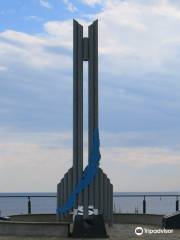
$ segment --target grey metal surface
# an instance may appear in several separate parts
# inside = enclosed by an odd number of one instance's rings
[[[73,186],[74,188],[81,178],[83,169],[83,44],[82,46],[83,40],[83,28],[78,22],[74,20],[73,23]],[[82,203],[82,195],[81,193],[78,199],[78,203],[77,201],[75,205],[76,208],[78,204],[81,205]]]
[[[110,181],[108,177],[107,180],[107,220],[110,225],[110,214],[111,216],[110,209]]]
[[[97,209],[99,208],[99,190],[100,192],[99,185],[99,170],[98,172],[94,179],[94,208]]]
[[[88,205],[94,206],[94,181],[92,181],[88,188]]]
[[[96,21],[88,27],[89,47],[89,52],[88,73],[88,158],[90,162],[90,157],[92,149],[93,133],[94,129],[99,127],[98,126],[98,21]],[[95,205],[95,199],[94,194],[97,195],[98,188],[94,188],[94,184],[91,184],[89,188],[89,204],[91,205]]]
[[[88,61],[89,59],[89,38],[85,37],[83,39],[83,61]]]
[[[93,24],[89,26],[88,30],[89,40],[89,68],[88,72],[89,82],[89,132],[88,130],[89,136],[89,150],[91,149],[93,134],[93,132],[94,128],[98,128],[98,21],[96,20]]]
[[[64,196],[63,194],[64,199],[64,203],[66,203],[68,199],[68,171],[64,176]],[[64,214],[65,218],[67,217],[67,214]]]
[[[73,190],[73,168],[70,168],[68,171],[68,198],[69,198]]]
[[[60,202],[61,208],[63,206],[65,202],[64,201],[64,177],[61,181],[61,191],[60,198]],[[64,214],[60,214],[60,218],[62,222],[64,218]]]
[[[106,222],[107,220],[107,176],[105,173],[103,176],[103,196],[104,200],[103,209],[103,215]]]
[[[111,227],[113,224],[113,186],[114,185],[110,184],[110,221]]]
[[[88,214],[88,203],[89,205],[88,196],[88,187],[84,189],[86,190],[83,191],[83,206],[84,210],[83,215],[84,213],[84,218],[87,218]]]
[[[57,183],[57,208],[60,208],[61,206],[61,201],[60,203],[61,195],[61,181],[58,185]],[[57,221],[60,221],[60,217],[59,214],[56,214],[56,217]]]
[[[99,208],[99,213],[102,214],[103,212],[103,205],[104,201],[103,196],[103,172],[101,168],[99,168],[99,206],[98,210]]]
[[[68,201],[67,200],[68,194],[68,171],[64,176],[64,193],[63,198],[64,196],[64,202]]]

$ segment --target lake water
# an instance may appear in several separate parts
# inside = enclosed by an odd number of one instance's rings
[[[32,213],[56,213],[56,193],[0,193],[0,212],[1,216],[5,216],[13,214],[26,214],[28,207],[28,201],[27,197],[13,197],[16,196],[24,196],[22,195],[31,196],[49,196],[47,197],[31,197]],[[114,198],[114,202],[113,204],[114,212],[121,213],[135,213],[135,208],[138,213],[142,213],[143,203],[143,197],[131,197],[127,195],[134,195],[141,194],[146,195],[146,194],[150,195],[154,194],[159,195],[170,195],[174,194],[175,195],[179,193],[175,192],[158,192],[154,193],[150,192],[146,193],[146,192],[141,193],[133,192],[129,193],[115,193],[119,196]],[[161,196],[154,197],[150,196],[146,198],[147,213],[162,214],[167,214],[175,212],[176,197],[159,197]],[[121,197],[125,194],[127,197]],[[3,197],[8,195],[12,197]]]

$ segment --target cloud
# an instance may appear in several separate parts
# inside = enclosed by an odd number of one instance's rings
[[[6,66],[0,66],[0,72],[3,72],[8,70]]]
[[[127,148],[125,147],[132,148],[137,148],[141,146],[142,148],[142,146],[153,149],[158,148],[168,149],[168,148],[172,149],[176,151],[176,150],[180,149],[180,143],[179,145],[178,135],[177,135],[175,130],[173,131],[169,129],[170,130],[164,131],[152,131],[154,130],[148,131],[122,131],[110,132],[102,131],[100,132],[101,142],[101,146],[104,147],[112,147]]]
[[[91,6],[95,6],[97,4],[101,4],[104,2],[101,0],[82,0],[83,3],[88,5]]]
[[[51,52],[47,50],[48,46],[50,48],[61,46],[61,43],[58,43],[57,39],[48,37],[33,36],[33,35],[28,34],[11,30],[8,30],[1,33],[0,34],[1,47],[0,48],[1,53],[3,56],[0,61],[7,61],[10,65],[10,62],[18,63],[18,62],[22,61],[23,65],[31,65],[31,67],[38,68],[46,67],[53,68],[59,68],[64,69],[65,65],[70,63],[71,62],[70,57],[69,57],[65,54],[63,54],[63,58],[60,54],[56,54],[55,52]],[[59,66],[56,65],[57,62],[59,62]],[[18,60],[16,57],[18,54]],[[26,62],[25,59],[29,59]]]
[[[63,2],[66,6],[67,10],[73,13],[74,12],[78,11],[77,7],[71,2],[68,0],[63,0]]]
[[[38,131],[39,127],[43,129],[46,124],[49,129],[48,125],[64,129],[64,123],[71,126],[71,98],[67,97],[72,95],[72,78],[70,72],[72,68],[72,56],[69,50],[64,49],[63,44],[64,40],[59,36],[54,36],[46,32],[44,35],[34,35],[12,30],[7,30],[0,33],[0,60],[1,82],[0,80],[1,92],[0,96],[1,102],[1,109],[0,113],[1,117],[0,123],[1,127],[11,129],[18,129],[21,131],[29,129]],[[66,106],[61,106],[58,111],[56,107],[57,102],[61,102],[66,101]],[[57,124],[59,120],[61,124]]]
[[[35,134],[36,133],[25,133],[14,133],[4,134],[4,141],[0,141],[0,153],[2,154],[0,158],[0,182],[6,181],[9,177],[6,187],[1,186],[0,192],[17,191],[21,192],[24,191],[56,191],[56,185],[68,169],[68,168],[72,166],[72,156],[71,147],[65,146],[67,140],[71,141],[72,137],[70,137],[68,132],[66,133],[43,133]],[[47,176],[52,176],[48,179],[47,183]],[[55,147],[54,142],[58,145]]]
[[[72,35],[73,37],[72,30],[73,32],[72,20],[68,20],[66,21],[53,21],[47,22],[44,24],[44,28],[47,33],[52,36],[59,41],[59,45],[61,45],[61,46],[72,50],[73,43],[72,42]]]
[[[26,16],[26,20],[31,20],[40,22],[43,21],[43,18],[42,18],[38,16],[32,15],[27,17]]]
[[[99,18],[99,31],[100,79],[101,99],[100,104],[101,115],[107,120],[102,122],[102,127],[112,131],[113,125],[119,132],[123,129],[136,131],[162,128],[167,129],[167,125],[175,127],[178,117],[179,99],[178,94],[179,80],[178,67],[179,59],[178,55],[180,34],[179,30],[178,8],[174,5],[167,1],[152,2],[146,5],[143,1],[108,1],[103,9],[97,14],[90,17],[94,19]],[[30,72],[34,74],[31,79],[42,78],[46,79],[43,72],[49,75],[58,82],[58,73],[62,79],[70,79],[68,72],[72,72],[72,20],[66,20],[64,21],[49,21],[44,24],[45,33],[36,35],[28,34],[11,30],[4,31],[0,34],[1,42],[1,66],[7,66],[7,68],[12,70],[16,67],[14,76],[19,77],[20,66],[23,66],[23,72]],[[110,116],[116,113],[117,120],[112,126]],[[78,20],[87,27],[91,20],[87,21],[83,19]],[[30,79],[25,74],[24,79]],[[121,104],[112,104],[119,101]],[[133,113],[134,121],[131,121]]]
[[[83,25],[87,26],[93,19],[98,18],[99,22],[100,88],[100,119],[102,129],[108,131],[133,131],[139,132],[157,131],[159,137],[167,128],[177,133],[178,128],[179,110],[179,75],[178,71],[179,61],[179,41],[180,37],[178,12],[179,8],[167,1],[152,1],[146,5],[143,1],[108,1],[100,12],[92,16],[88,21],[83,19],[78,19]],[[23,86],[22,82],[26,81],[30,84],[25,87],[31,87],[31,99],[39,98],[36,94],[40,94],[40,89],[45,89],[41,96],[45,96],[48,92],[47,86],[55,91],[53,104],[55,109],[56,104],[55,99],[61,102],[65,100],[68,102],[68,96],[72,89],[72,20],[68,20],[61,21],[49,21],[44,24],[44,32],[40,34],[35,35],[9,30],[0,33],[1,48],[0,66],[7,66],[8,71],[8,75],[2,77],[9,80],[13,78],[16,82],[16,86]],[[44,110],[43,116],[45,117],[45,112],[52,110],[50,97],[47,102],[47,111]],[[31,105],[31,113],[34,111],[29,97],[27,106]],[[40,110],[45,109],[40,100],[38,101]],[[65,93],[58,97],[58,91],[62,93],[62,89],[66,89]],[[70,114],[63,113],[62,116],[66,116],[71,121]],[[117,115],[112,125],[112,116]],[[50,121],[49,126],[58,126]],[[53,84],[48,80],[53,78]],[[32,82],[36,78],[36,85]],[[68,109],[67,112],[71,112],[72,109]],[[34,110],[38,107],[35,104]],[[35,114],[39,115],[36,109]]]
[[[112,1],[111,4],[106,5],[101,13],[98,13],[96,17],[100,20],[100,46],[100,50],[105,56],[109,64],[113,61],[112,67],[115,72],[119,71],[122,73],[127,73],[131,67],[131,73],[133,74],[138,71],[142,73],[146,73],[154,71],[158,71],[167,72],[166,64],[176,58],[176,54],[174,51],[174,44],[166,43],[175,38],[179,38],[180,33],[178,28],[179,20],[179,9],[167,2],[156,1],[158,2],[156,4],[148,5],[131,1],[117,2]],[[107,34],[112,37],[107,38]],[[175,27],[177,31],[173,31]]]
[[[1,185],[0,192],[17,191],[23,192],[24,191],[56,191],[56,185],[60,180],[68,169],[72,166],[72,146],[67,144],[72,144],[72,133],[68,132],[60,133],[34,133],[30,132],[22,133],[15,132],[13,133],[6,133],[2,134],[3,140],[0,141],[0,182],[7,182],[6,186]],[[137,148],[131,147],[101,147],[101,166],[111,179],[111,181],[114,185],[114,191],[129,191],[159,191],[178,190],[179,184],[177,180],[173,183],[175,177],[179,180],[178,176],[180,164],[180,152],[171,149],[159,148],[148,148],[141,147]],[[87,158],[87,147],[84,150],[84,162]],[[136,185],[132,184],[132,178],[137,180]],[[47,180],[47,176],[52,176]],[[163,181],[164,185],[160,185]]]
[[[89,19],[88,22],[83,19],[79,19],[81,23],[88,25],[92,19],[99,18],[99,36],[100,42],[99,44],[100,56],[103,56],[103,64],[110,65],[112,66],[108,68],[104,68],[104,71],[112,68],[114,73],[129,74],[133,74],[139,72],[139,74],[149,73],[153,72],[172,73],[173,69],[169,69],[165,66],[172,61],[178,60],[176,50],[179,49],[179,37],[180,33],[178,27],[180,10],[168,1],[163,1],[151,2],[151,4],[145,4],[144,2],[136,1],[104,1],[104,7],[101,11],[94,15],[88,15]],[[45,24],[45,28],[49,33],[60,36],[68,42],[72,42],[72,22],[68,20],[66,21],[52,21]],[[89,5],[94,3],[90,1]],[[175,27],[177,31],[173,31]],[[177,45],[173,45],[175,41]],[[130,67],[132,71],[128,71]],[[106,38],[107,35],[111,37]],[[67,27],[67,31],[63,31],[66,29]]]
[[[43,7],[48,9],[52,9],[54,7],[47,1],[49,0],[40,0],[40,5]]]
[[[110,148],[106,147],[108,148],[102,148],[102,154],[108,163],[109,160],[107,159],[111,159],[111,164],[113,164],[113,166],[117,165],[126,164],[131,167],[139,168],[142,167],[146,167],[154,165],[155,166],[157,165],[176,166],[180,167],[180,162],[179,164],[180,158],[180,151],[175,151],[171,149],[165,148],[159,148],[153,147],[155,148],[141,147],[134,148],[132,147],[114,147]]]
[[[76,19],[86,27],[95,19],[99,18],[99,87],[100,125],[102,149],[102,166],[111,178],[117,190],[163,190],[178,189],[179,183],[179,129],[180,107],[179,85],[180,43],[179,16],[180,10],[178,6],[169,1],[137,1],[105,1],[101,4],[103,8],[96,14],[83,17]],[[43,191],[55,191],[55,184],[72,163],[72,50],[72,19],[60,21],[49,21],[45,23],[43,32],[36,34],[30,34],[10,29],[0,33],[0,70],[1,74],[0,89],[0,116],[1,136],[5,129],[1,144],[0,181],[13,178],[16,182],[9,182],[7,189],[21,191],[27,186],[30,192],[34,186]],[[47,181],[38,176],[46,176],[52,173],[52,180]],[[21,132],[22,138],[17,135],[8,137],[9,132]],[[68,131],[69,135],[65,134],[62,142],[58,139],[63,138],[61,134]],[[85,109],[85,130],[87,123],[87,113]],[[87,106],[87,92],[85,91],[85,106]],[[16,166],[22,166],[23,171],[21,173]],[[84,83],[87,91],[87,83],[85,78]],[[22,179],[26,179],[26,183],[22,183]],[[31,177],[36,173],[35,179]],[[130,177],[134,179],[134,185]],[[94,5],[93,1],[88,3]]]
[[[3,158],[0,159],[1,171],[0,169],[1,177],[0,175],[1,182],[10,178],[5,188],[1,187],[1,192],[16,191],[56,191],[56,185],[62,177],[67,169],[71,164],[72,158],[69,149],[43,149],[35,144],[29,145],[20,144],[18,145],[11,144],[7,145],[1,145],[0,147]],[[47,176],[51,176],[51,178],[47,181]],[[7,147],[11,151],[7,152]],[[49,161],[51,158],[51,162]]]
[[[107,174],[111,181],[114,185],[114,191],[131,191],[135,192],[142,191],[148,192],[149,191],[178,191],[180,182],[178,177],[178,173],[180,168],[180,151],[174,151],[173,149],[161,148],[145,148],[141,147],[137,148],[130,147],[124,148],[119,147],[113,148],[107,148],[101,148],[101,153],[102,157],[101,161],[101,165],[103,169]]]

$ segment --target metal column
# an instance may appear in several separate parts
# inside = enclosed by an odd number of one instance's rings
[[[111,217],[110,221],[110,225],[113,226],[113,186],[114,185],[110,184],[110,198],[111,196],[110,201],[110,219]]]
[[[60,205],[63,206],[65,202],[64,201],[64,179],[62,179],[61,184],[61,192],[60,197],[61,195],[60,201]],[[61,221],[65,220],[64,219],[64,214],[61,214],[60,217]]]
[[[99,208],[98,209],[100,214],[103,214],[103,206],[104,202],[103,193],[103,172],[101,168],[99,168]]]
[[[61,206],[61,197],[62,199],[61,192],[61,181],[57,186],[57,208],[60,208]],[[56,220],[58,221],[62,220],[60,218],[60,216],[58,213],[56,216]]]
[[[88,68],[89,66],[88,73],[88,88],[89,86],[88,95],[88,117],[89,115],[88,122],[88,155],[90,160],[91,148],[92,148],[93,134],[94,129],[98,128],[98,21],[94,21],[92,25],[90,25],[88,29],[89,43],[89,61]],[[98,177],[96,181],[90,185],[89,192],[89,204],[94,206],[96,205],[94,196],[98,196],[98,189],[99,188],[95,187],[95,182],[98,181]]]
[[[103,212],[104,220],[107,221],[107,206],[108,208],[107,203],[108,205],[107,197],[108,199],[107,192],[107,176],[105,173],[103,176],[103,197],[104,201],[103,208]]]
[[[83,40],[83,28],[78,22],[74,20],[73,23],[73,187],[75,187],[80,180],[82,175],[83,169],[83,44],[82,46]],[[78,198],[78,202],[76,202],[76,208],[78,205],[82,205],[82,193]]]

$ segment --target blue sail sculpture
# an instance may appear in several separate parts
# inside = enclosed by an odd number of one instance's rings
[[[64,206],[57,209],[57,213],[61,214],[65,214],[66,213],[71,209],[72,209],[75,204],[77,198],[79,193],[80,193],[89,185],[90,185],[96,175],[98,171],[100,159],[101,158],[100,149],[99,131],[97,127],[93,132],[93,139],[90,156],[89,163],[86,167],[83,172],[82,177],[79,183],[78,183],[67,201]]]

